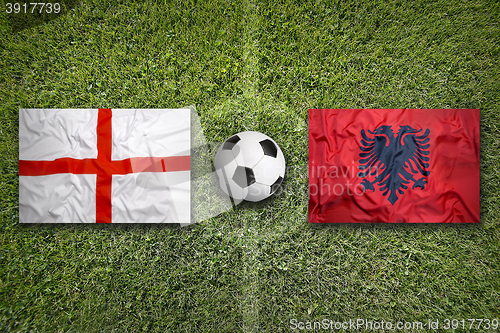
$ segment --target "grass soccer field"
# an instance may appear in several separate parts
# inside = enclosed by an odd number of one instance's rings
[[[123,1],[89,0],[63,2],[60,15],[35,15],[7,14],[4,0],[0,16],[0,157],[0,332],[284,332],[293,330],[292,319],[300,322],[328,320],[343,322],[352,319],[417,322],[500,318],[500,4],[496,1],[291,1],[269,2],[256,0],[162,1]],[[285,155],[288,168],[280,194],[258,204],[246,203],[197,225],[183,228],[171,225],[19,225],[18,220],[18,108],[178,108],[195,104],[208,142],[219,142],[244,129],[264,132],[278,142]],[[307,221],[308,185],[308,108],[403,108],[481,108],[481,223],[477,225],[309,225]],[[417,326],[406,331],[421,331]]]

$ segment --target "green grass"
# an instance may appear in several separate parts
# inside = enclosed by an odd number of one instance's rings
[[[91,0],[69,5],[64,16],[48,19],[38,18],[23,29],[19,19],[1,16],[0,64],[2,69],[0,84],[0,331],[67,332],[122,332],[243,331],[270,332],[289,331],[289,319],[307,320],[365,318],[376,320],[420,320],[454,318],[500,318],[500,109],[500,3],[493,1],[351,1],[347,2],[285,1],[277,3],[258,1],[117,1]],[[17,125],[19,108],[69,108],[100,107],[127,108],[173,108],[196,104],[208,142],[219,142],[241,130],[259,130],[273,137],[283,149],[289,168],[282,193],[262,203],[239,205],[233,210],[186,229],[175,226],[25,225],[18,224],[18,164]],[[307,109],[312,108],[481,108],[481,225],[352,225],[312,226],[307,223]]]

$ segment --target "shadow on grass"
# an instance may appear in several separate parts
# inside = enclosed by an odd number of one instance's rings
[[[48,224],[40,223],[42,224],[30,223],[18,223],[19,228],[26,230],[33,230],[49,232],[60,232],[61,230],[72,231],[79,231],[88,230],[98,231],[102,230],[114,232],[115,231],[122,232],[126,231],[135,232],[143,232],[160,229],[169,229],[182,231],[185,230],[189,230],[190,226],[182,227],[176,223],[122,223],[108,224],[94,223],[90,224],[84,223],[54,223]]]
[[[18,4],[21,6],[17,8],[19,12],[15,13],[16,8],[12,7],[12,13],[9,14],[5,13],[6,20],[11,30],[11,32],[16,33],[28,28],[30,28],[50,21],[65,15],[79,3],[79,0],[56,0],[51,2],[52,6],[52,12],[48,14],[46,9],[41,7],[40,2],[36,7],[30,6],[30,2],[5,1],[13,5]],[[57,2],[60,6],[59,14],[54,12],[54,6]],[[1,9],[3,10],[7,10],[7,5]],[[26,2],[26,8],[22,7]],[[43,13],[39,13],[41,9]]]
[[[361,229],[368,230],[366,229],[393,230],[410,230],[432,232],[438,230],[442,231],[451,229],[462,230],[470,230],[479,229],[483,223],[427,223],[423,222],[415,223],[386,223],[380,222],[382,223],[311,223],[310,226],[313,230],[326,229],[333,229],[356,230]],[[307,218],[305,222],[307,224]]]

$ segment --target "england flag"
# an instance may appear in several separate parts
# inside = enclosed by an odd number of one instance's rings
[[[191,223],[190,202],[190,154],[191,142],[190,109],[21,109],[19,117],[19,219],[21,223],[179,223],[186,224]]]

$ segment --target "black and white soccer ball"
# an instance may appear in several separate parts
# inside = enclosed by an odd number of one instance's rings
[[[261,133],[252,131],[245,131],[232,136],[223,143],[219,148],[214,160],[214,164],[220,186],[224,192],[236,200],[243,200],[255,202],[263,200],[273,194],[278,188],[283,180],[285,172],[285,161],[284,156],[281,150],[274,140],[267,136]]]

